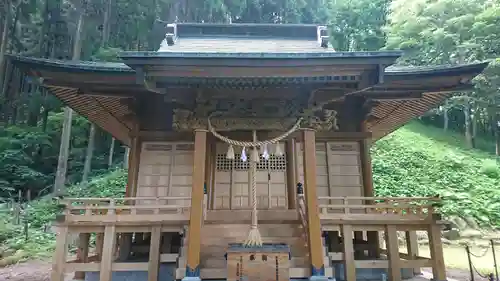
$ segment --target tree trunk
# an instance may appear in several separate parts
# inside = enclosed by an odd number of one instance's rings
[[[64,196],[66,192],[65,187],[66,176],[68,155],[70,142],[71,131],[72,113],[72,109],[68,107],[64,107],[64,119],[62,132],[61,137],[61,142],[59,154],[58,163],[55,182],[54,189],[54,196]]]
[[[7,48],[8,42],[8,36],[9,30],[8,28],[11,14],[10,12],[9,3],[8,3],[4,5],[6,5],[3,23],[2,35],[0,43],[0,89],[4,88],[3,87],[4,78],[5,70],[5,56]]]
[[[54,196],[61,196],[66,194],[65,186],[67,168],[67,164],[69,153],[69,147],[71,134],[72,116],[72,109],[68,107],[64,107],[64,118],[63,127],[61,135],[61,142],[56,175],[54,190]],[[80,12],[79,15],[77,27],[75,34],[73,49],[73,60],[79,60],[81,52],[81,38],[84,16],[83,12]]]
[[[107,0],[106,7],[105,7],[103,24],[102,37],[101,47],[106,47],[108,44],[110,32],[110,18],[112,6],[112,0]]]
[[[82,42],[81,37],[83,29],[84,19],[84,13],[80,11],[77,24],[77,28],[75,34],[73,48],[73,55],[72,59],[75,60],[80,60],[81,51],[82,47]]]
[[[470,104],[467,100],[464,106],[465,127],[465,135],[466,143],[467,147],[472,148],[473,146],[472,136],[471,131],[471,127],[470,108]]]
[[[443,128],[444,132],[447,132],[449,127],[449,119],[448,104],[448,100],[446,100],[445,103],[443,117],[444,115],[444,126]]]
[[[471,115],[472,129],[472,138],[471,136],[472,142],[472,147],[475,148],[476,148],[476,144],[477,130],[478,122],[477,113],[475,113]]]
[[[113,158],[115,142],[115,138],[113,136],[111,142],[111,143],[109,151],[108,164],[108,168],[111,168],[113,163]]]
[[[496,114],[494,120],[494,122],[493,127],[495,131],[495,137],[496,151],[496,155],[499,156],[500,156],[500,115],[498,114]]]
[[[83,172],[82,177],[82,183],[85,184],[88,182],[88,178],[91,170],[91,164],[93,155],[95,135],[95,130],[96,132],[95,125],[91,122],[90,128],[86,153]]]

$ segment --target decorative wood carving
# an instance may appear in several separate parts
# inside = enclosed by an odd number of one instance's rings
[[[212,117],[211,120],[212,126],[219,131],[250,130],[270,130],[285,131],[295,124],[299,117],[284,117],[280,118],[272,117],[267,118],[263,117],[235,117],[223,115]],[[179,131],[190,131],[196,129],[206,129],[208,126],[207,117],[198,118],[194,112],[183,109],[175,109],[173,116],[173,129]],[[334,110],[322,110],[319,115],[314,113],[312,116],[304,116],[303,127],[311,128],[320,131],[325,131],[338,130],[337,119],[337,112]]]
[[[221,116],[211,118],[212,126],[218,131],[250,130],[273,130],[286,131],[296,122],[296,118],[270,118],[248,117],[229,117]],[[181,109],[175,109],[173,117],[173,129],[179,131],[191,131],[195,129],[207,129],[208,127],[207,116],[199,118],[192,111]]]
[[[303,124],[306,127],[311,128],[317,131],[325,131],[338,130],[339,128],[337,122],[337,112],[334,110],[326,109],[322,109],[322,110],[314,112],[309,116],[305,116]]]
[[[303,121],[302,126],[314,129],[318,131],[323,131],[338,130],[337,119],[337,111],[330,109],[313,108],[312,105],[308,108],[306,99],[255,98],[248,98],[240,96],[234,97],[213,98],[201,92],[198,92],[193,104],[194,108],[178,108],[174,109],[173,114],[172,126],[174,130],[181,131],[190,131],[194,129],[204,129],[208,128],[207,119],[211,115],[212,126],[219,131],[248,130],[267,130],[286,131],[297,122],[298,118],[302,117]]]

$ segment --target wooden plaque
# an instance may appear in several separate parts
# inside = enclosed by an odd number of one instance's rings
[[[278,244],[266,244],[262,247],[254,248],[248,248],[244,247],[240,244],[234,244],[229,247],[227,255],[227,281],[289,281],[289,266],[290,250],[288,245]]]

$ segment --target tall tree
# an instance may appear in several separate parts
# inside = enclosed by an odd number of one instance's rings
[[[54,195],[58,196],[65,195],[66,176],[70,142],[71,135],[72,115],[73,113],[71,108],[66,106],[64,109],[64,121],[61,136],[61,140],[56,177],[54,187]],[[77,4],[76,12],[78,13],[78,19],[73,41],[73,51],[72,60],[76,61],[80,59],[82,46],[82,36],[84,20],[84,11],[85,5],[84,0],[78,0],[76,1],[83,1]]]

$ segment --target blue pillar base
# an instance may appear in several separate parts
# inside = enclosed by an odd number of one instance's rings
[[[184,281],[201,281],[200,277],[185,277],[181,280]]]
[[[312,281],[333,281],[331,280],[335,281],[335,278],[331,279],[333,278],[329,278],[326,276],[313,276],[309,277],[309,280]]]

